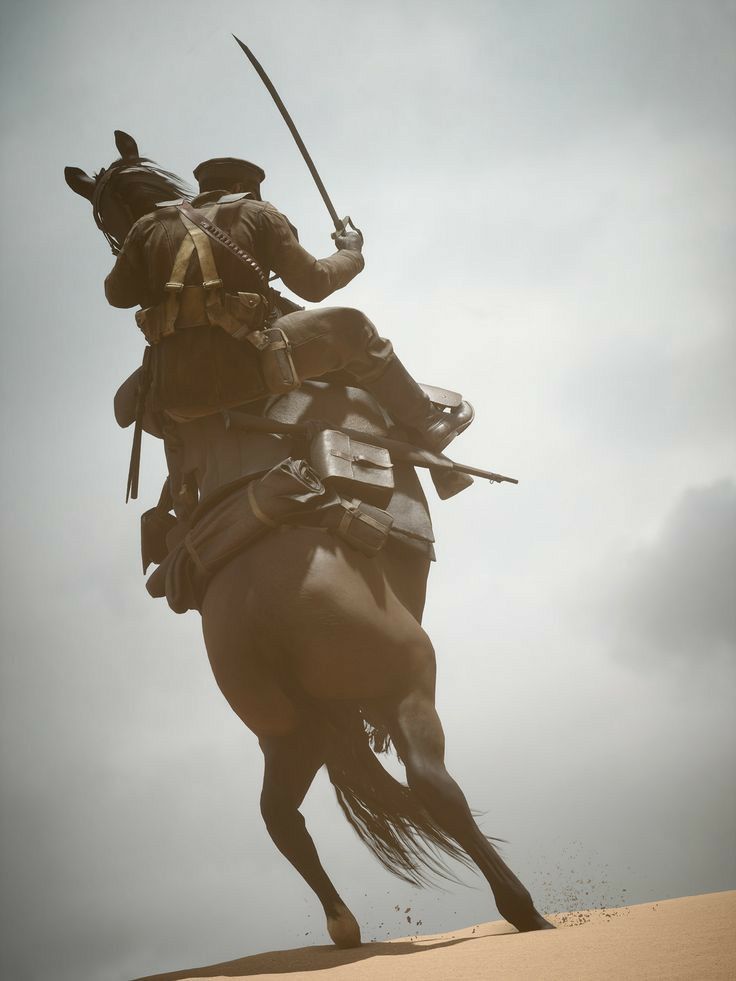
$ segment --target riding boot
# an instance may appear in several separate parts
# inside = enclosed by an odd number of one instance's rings
[[[473,416],[473,409],[466,401],[450,412],[444,412],[433,404],[428,396],[412,377],[398,358],[394,356],[379,377],[362,384],[378,400],[396,422],[409,428],[417,434],[421,445],[432,452],[442,452],[451,441],[471,423]]]
[[[474,416],[473,410],[469,403],[464,402],[449,414],[435,406],[421,387],[417,384],[399,359],[393,355],[387,367],[378,378],[361,384],[372,393],[397,423],[407,426],[417,433],[419,443],[426,449],[436,452],[442,452],[455,436],[467,428]],[[440,499],[447,500],[473,484],[473,478],[466,474],[454,471],[430,470],[431,476]]]

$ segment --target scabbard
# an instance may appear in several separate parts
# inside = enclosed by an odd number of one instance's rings
[[[143,424],[146,400],[151,382],[151,366],[152,348],[147,346],[144,352],[138,384],[135,423],[126,489],[126,502],[137,499],[138,491]]]

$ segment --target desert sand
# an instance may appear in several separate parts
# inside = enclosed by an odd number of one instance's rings
[[[736,890],[609,909],[561,913],[548,917],[559,929],[520,935],[503,920],[442,934],[398,939],[381,943],[368,943],[355,950],[340,951],[331,946],[316,946],[258,954],[219,964],[152,976],[137,981],[218,981],[243,978],[271,981],[281,978],[293,981],[525,981],[723,981],[736,979]]]

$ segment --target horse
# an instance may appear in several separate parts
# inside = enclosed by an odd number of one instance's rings
[[[325,528],[299,524],[279,525],[239,552],[210,577],[199,606],[205,647],[216,683],[233,711],[258,740],[265,761],[259,808],[271,839],[315,894],[324,911],[327,933],[338,948],[360,946],[360,926],[323,867],[299,809],[317,772],[325,765],[346,819],[385,868],[409,882],[425,884],[450,873],[444,858],[454,858],[479,871],[490,887],[499,913],[521,932],[554,928],[537,910],[529,892],[478,826],[464,794],[445,766],[445,735],[435,706],[436,654],[422,623],[433,538],[426,500],[412,466],[395,462],[396,488],[386,509],[395,519],[387,545],[374,556],[363,554]],[[228,427],[222,414],[214,413],[174,424],[177,468],[195,479],[200,501],[214,499],[304,448],[296,438]],[[341,377],[305,381],[298,390],[248,403],[247,411],[283,423],[309,422],[380,436],[390,434],[390,422],[369,392],[347,385]],[[405,770],[406,784],[389,775],[378,756],[393,746]],[[92,201],[100,176],[81,181],[78,172],[67,182]],[[128,407],[115,404],[119,424],[130,425],[135,414],[128,398]],[[116,218],[128,205],[123,182],[116,189]],[[126,153],[101,176],[114,186],[109,174],[125,170]],[[105,228],[104,196],[97,195],[95,215]],[[130,382],[120,390],[131,394]]]

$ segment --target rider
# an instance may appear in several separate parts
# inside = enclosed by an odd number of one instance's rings
[[[274,327],[283,332],[274,346],[286,350],[292,375],[286,386],[295,388],[301,380],[344,370],[356,384],[372,393],[396,422],[412,429],[424,447],[440,451],[469,424],[473,411],[466,402],[449,413],[438,408],[405,369],[388,340],[380,337],[372,323],[358,310],[338,306],[301,310],[268,289],[268,277],[271,270],[296,294],[309,302],[319,302],[347,284],[364,268],[362,234],[348,227],[335,235],[336,253],[319,261],[302,248],[288,219],[260,196],[260,185],[266,176],[260,167],[236,158],[215,158],[201,163],[194,172],[201,191],[191,204],[231,239],[250,260],[249,264],[203,233],[176,208],[177,202],[166,202],[135,222],[104,285],[109,303],[119,307],[142,306],[137,319],[155,349],[153,390],[159,406],[182,419],[257,398],[275,390],[264,382],[248,342],[264,336],[252,328]]]

